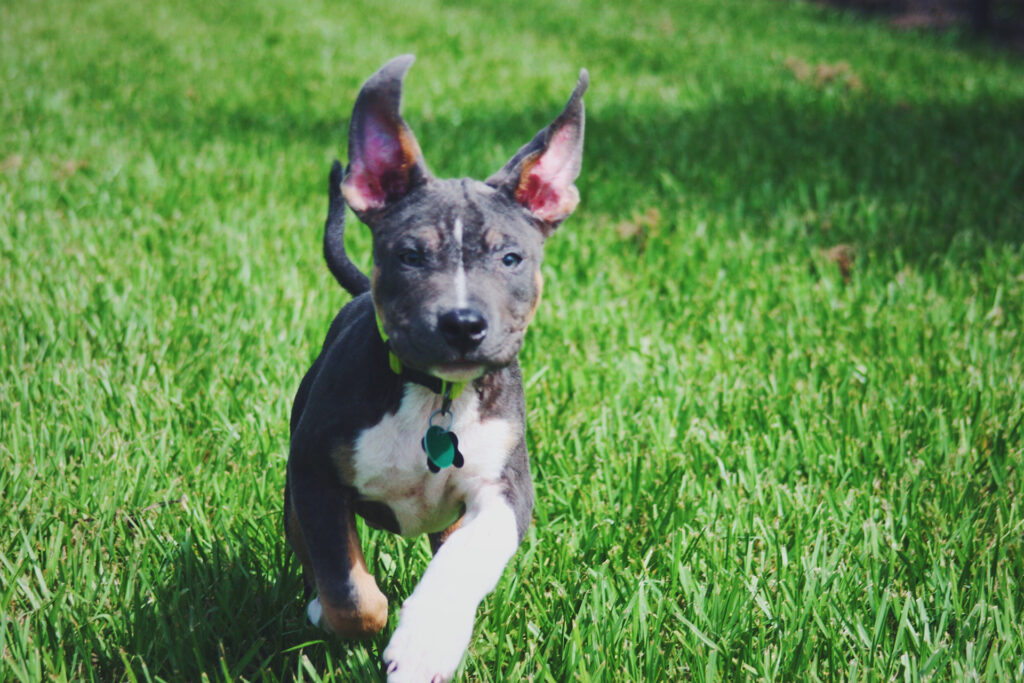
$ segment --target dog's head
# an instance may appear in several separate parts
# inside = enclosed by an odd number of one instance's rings
[[[486,181],[434,178],[427,169],[415,137],[400,115],[401,82],[415,58],[408,54],[391,60],[365,83],[355,103],[349,134],[349,164],[341,189],[348,204],[372,231],[374,266],[371,281],[372,297],[394,353],[405,363],[443,379],[462,382],[514,361],[538,304],[542,286],[540,270],[544,240],[575,208],[580,197],[573,183],[579,175],[584,133],[584,107],[582,97],[589,80],[584,69],[564,111]]]

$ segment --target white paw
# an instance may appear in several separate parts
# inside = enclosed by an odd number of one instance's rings
[[[320,621],[322,614],[322,608],[319,602],[318,598],[314,598],[307,606],[307,616],[310,622],[315,626],[320,627]]]
[[[452,679],[472,636],[474,609],[466,610],[464,606],[429,604],[407,600],[402,609],[399,623],[383,655],[389,683],[442,683]]]

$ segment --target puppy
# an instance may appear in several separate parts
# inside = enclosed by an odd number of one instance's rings
[[[306,610],[312,622],[345,638],[369,636],[385,628],[389,606],[365,563],[354,519],[358,513],[371,526],[407,536],[428,533],[435,555],[411,596],[403,603],[399,622],[383,655],[389,681],[447,681],[453,676],[470,641],[477,606],[496,584],[528,528],[534,497],[525,442],[525,404],[517,355],[542,293],[540,268],[544,241],[576,207],[584,132],[583,95],[589,80],[584,69],[564,111],[486,181],[434,178],[427,169],[415,137],[399,113],[402,81],[414,58],[408,54],[391,60],[365,83],[355,102],[349,133],[349,164],[343,175],[338,161],[331,170],[323,253],[338,282],[355,297],[333,319],[320,354],[301,382],[293,404],[284,514],[287,539],[301,563],[308,591],[317,593]],[[345,202],[372,231],[374,267],[369,279],[346,256],[343,238]]]

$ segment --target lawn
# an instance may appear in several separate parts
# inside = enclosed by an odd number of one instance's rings
[[[280,518],[291,398],[344,295],[323,265],[320,249],[329,162],[345,156],[348,115],[360,83],[392,55],[412,51],[420,57],[406,81],[405,112],[436,175],[486,177],[560,110],[582,65],[592,73],[580,208],[547,243],[545,297],[522,354],[537,505],[535,523],[494,594],[483,602],[461,679],[567,681],[1005,679],[1024,678],[1024,120],[1024,60],[953,34],[907,33],[816,5],[766,0],[448,3],[0,0],[0,680],[378,680],[387,632],[367,643],[336,642],[306,623],[298,565],[287,550]],[[363,530],[367,559],[395,613],[430,558],[427,543]],[[369,268],[369,234],[353,220],[347,237],[350,253]]]

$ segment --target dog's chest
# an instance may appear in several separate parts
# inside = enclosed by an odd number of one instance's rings
[[[435,474],[429,471],[422,441],[432,413],[440,407],[440,397],[419,385],[407,384],[399,410],[362,432],[357,439],[353,455],[353,485],[363,499],[384,503],[393,512],[402,535],[409,536],[444,530],[457,519],[464,503],[482,490],[499,484],[502,472],[514,442],[513,424],[501,418],[481,416],[478,397],[470,387],[451,405],[454,419],[451,429],[457,436],[465,461],[463,468],[448,467]],[[435,422],[446,423],[446,419],[435,418]]]

